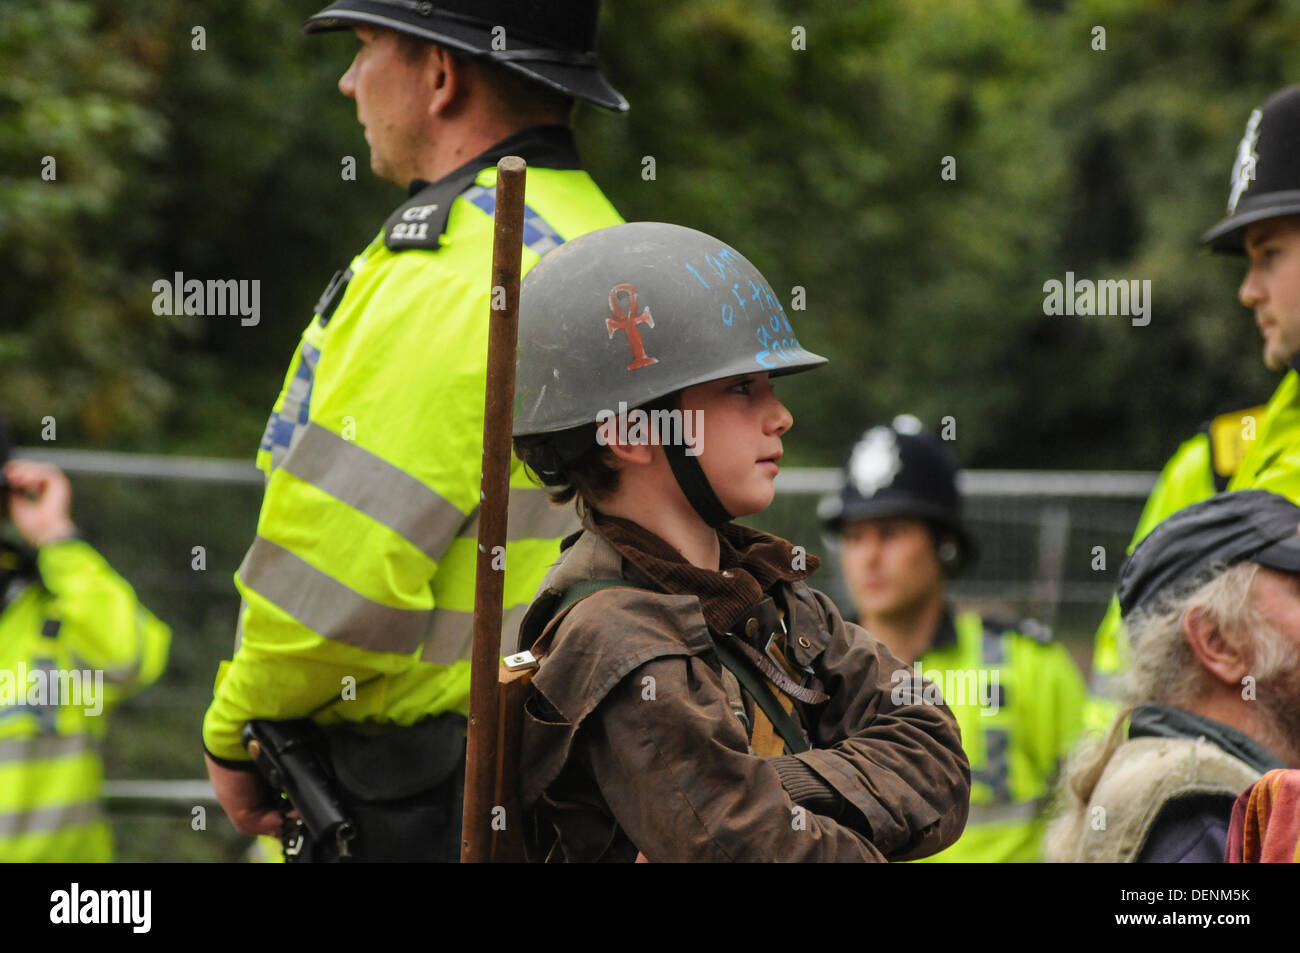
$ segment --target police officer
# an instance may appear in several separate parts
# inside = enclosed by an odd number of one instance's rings
[[[1300,501],[1300,380],[1295,373],[1300,359],[1300,84],[1279,91],[1251,113],[1233,161],[1226,216],[1200,239],[1215,252],[1248,257],[1248,269],[1237,295],[1242,304],[1253,311],[1264,340],[1263,359],[1268,369],[1285,373],[1267,405],[1222,415],[1183,445],[1165,467],[1148,501],[1129,548],[1130,552],[1164,517],[1223,490],[1265,489]],[[1116,678],[1127,666],[1127,647],[1120,637],[1120,607],[1114,598],[1095,640],[1092,695],[1087,716],[1089,728],[1104,729],[1118,709]]]
[[[114,572],[90,544],[80,538],[70,516],[71,493],[68,480],[56,466],[10,459],[5,426],[0,420],[0,529],[11,523],[23,543],[0,538],[0,862],[106,862],[112,859],[112,838],[99,804],[103,769],[98,750],[105,736],[108,712],[123,699],[156,680],[165,666],[171,631],[140,604],[130,585]]]
[[[355,102],[375,173],[410,190],[373,241],[325,288],[290,365],[256,457],[268,479],[256,537],[235,577],[242,601],[234,660],[223,664],[203,729],[208,769],[221,802],[241,833],[272,833],[282,824],[241,743],[241,728],[251,719],[285,720],[309,716],[321,725],[436,726],[438,756],[388,757],[388,787],[423,794],[452,832],[442,856],[455,857],[459,826],[457,767],[462,766],[471,633],[496,161],[513,153],[528,161],[523,269],[570,238],[622,220],[582,168],[568,123],[576,99],[621,112],[628,104],[601,75],[595,53],[599,0],[547,4],[339,0],[306,21],[305,33],[352,29],[360,46],[338,88]],[[504,638],[512,642],[520,616],[576,520],[552,508],[516,465],[512,472]],[[428,858],[433,835],[398,839],[417,850],[409,858]],[[382,781],[368,768],[358,773],[377,785]],[[412,763],[430,775],[413,778]]]
[[[958,720],[972,775],[971,807],[965,832],[954,845],[928,859],[944,861],[1030,861],[1040,859],[1045,825],[1044,807],[1056,770],[1077,739],[1081,726],[1085,684],[1068,654],[1041,624],[954,610],[945,597],[945,579],[970,563],[976,550],[963,522],[956,465],[939,439],[923,432],[915,417],[902,416],[891,425],[870,427],[852,449],[840,494],[823,499],[819,512],[827,529],[839,537],[842,573],[861,624],[904,664],[894,676],[901,686],[932,679]]]

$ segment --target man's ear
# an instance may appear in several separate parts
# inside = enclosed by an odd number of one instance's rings
[[[429,107],[430,115],[444,116],[450,113],[466,96],[473,65],[447,48],[430,43],[430,53],[425,62],[426,81],[431,92]]]
[[[1183,615],[1182,628],[1184,637],[1191,652],[1201,666],[1217,680],[1232,686],[1240,685],[1241,679],[1249,673],[1249,662],[1244,651],[1244,640],[1232,638],[1225,634],[1218,622],[1201,606],[1193,606]]]

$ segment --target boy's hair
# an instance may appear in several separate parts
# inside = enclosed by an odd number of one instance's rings
[[[619,469],[609,448],[597,442],[598,424],[586,424],[555,433],[514,437],[515,454],[525,463],[536,482],[550,488],[549,497],[554,504],[561,505],[574,501],[578,514],[582,516],[616,491],[619,483]],[[651,417],[655,412],[680,408],[681,391],[676,391],[632,409],[645,411]]]
[[[514,437],[515,454],[526,464],[530,475],[536,482],[549,488],[548,494],[553,504],[563,505],[573,501],[580,516],[616,490],[618,485],[618,470],[613,464],[614,458],[608,447],[598,444],[595,439],[595,426],[582,428],[589,431],[589,445],[574,458],[561,460],[554,447],[553,434]]]

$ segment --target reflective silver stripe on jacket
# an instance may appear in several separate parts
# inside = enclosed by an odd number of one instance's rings
[[[1122,673],[1107,673],[1094,671],[1090,679],[1089,688],[1090,694],[1099,699],[1119,700],[1122,686]]]
[[[1027,822],[1037,817],[1044,808],[1043,798],[1022,802],[982,804],[970,803],[967,825],[1019,822]]]
[[[446,609],[435,609],[425,638],[421,661],[442,665],[449,665],[456,661],[470,658],[473,629],[473,613]],[[513,653],[518,638],[518,631],[528,608],[528,603],[523,603],[504,612],[500,645],[497,654],[504,655]]]
[[[371,452],[311,421],[281,465],[287,472],[340,500],[394,531],[435,561],[439,560],[468,518],[457,507],[404,471]]]
[[[64,806],[36,809],[22,812],[0,813],[0,837],[14,837],[26,834],[55,831],[67,827],[99,821],[102,817],[99,804],[93,801]]]
[[[259,535],[255,539],[238,571],[241,580],[304,626],[330,639],[367,650],[409,654],[420,646],[429,627],[431,612],[390,607],[369,599],[319,570],[285,548]]]
[[[559,539],[579,530],[582,526],[572,505],[557,506],[551,502],[546,491],[540,488],[511,487],[509,491],[507,542],[514,542],[527,539]],[[479,510],[475,509],[473,516],[458,533],[460,537],[477,538],[479,526]]]
[[[66,736],[42,734],[23,738],[13,738],[0,740],[0,764],[67,757],[83,754],[91,749],[93,744],[89,736],[83,734]]]

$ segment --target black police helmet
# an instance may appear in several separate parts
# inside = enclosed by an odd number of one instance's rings
[[[337,0],[307,20],[302,29],[306,34],[350,29],[355,24],[368,24],[420,38],[472,56],[484,58],[568,96],[619,112],[628,110],[627,100],[600,73],[596,52],[599,0],[453,0]]]
[[[1233,164],[1226,217],[1204,234],[1200,241],[1216,252],[1244,254],[1244,233],[1249,224],[1271,218],[1300,213],[1300,84],[1278,91],[1250,115]]]
[[[897,417],[891,425],[869,428],[853,447],[844,469],[844,484],[839,494],[823,498],[817,511],[827,529],[839,535],[847,522],[894,517],[907,517],[922,520],[934,527],[940,535],[949,535],[957,542],[958,552],[948,559],[941,549],[940,555],[950,567],[970,564],[977,555],[976,547],[963,522],[961,498],[956,485],[958,467],[940,439],[922,432],[917,418],[906,415]]]

